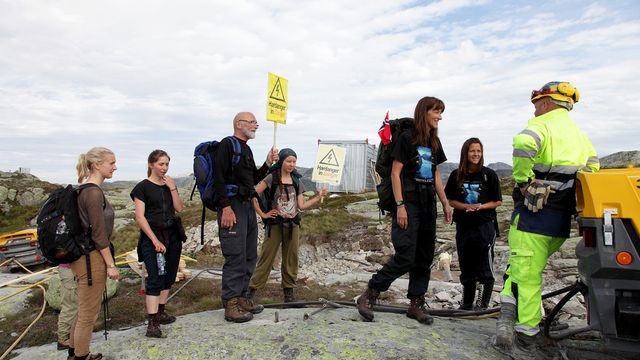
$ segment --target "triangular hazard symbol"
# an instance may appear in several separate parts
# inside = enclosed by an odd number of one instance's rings
[[[270,98],[284,102],[286,102],[280,81],[280,78],[277,78],[276,82],[269,96]]]
[[[331,149],[322,159],[319,164],[334,166],[339,166],[336,156],[333,149]]]

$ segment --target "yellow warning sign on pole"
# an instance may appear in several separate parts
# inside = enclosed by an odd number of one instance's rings
[[[338,185],[340,184],[343,171],[346,154],[346,148],[323,144],[318,145],[318,151],[315,164],[312,175],[312,181],[320,183],[325,183],[333,185]]]
[[[268,73],[268,82],[267,105],[267,121],[271,121],[275,123],[286,124],[286,118],[288,103],[288,80],[272,73]]]

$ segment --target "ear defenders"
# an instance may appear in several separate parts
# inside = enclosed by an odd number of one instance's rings
[[[567,82],[560,82],[557,86],[557,91],[561,94],[570,97],[575,101],[573,102],[578,102],[580,98],[580,94],[579,90]]]

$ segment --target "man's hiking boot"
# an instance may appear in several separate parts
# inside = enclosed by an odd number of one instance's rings
[[[158,314],[148,314],[148,325],[147,330],[145,335],[146,337],[157,338],[165,338],[166,336],[162,333],[158,319]]]
[[[363,317],[365,321],[372,321],[374,318],[373,307],[379,296],[380,292],[377,290],[367,287],[367,289],[360,295],[356,301],[357,306],[359,314]]]
[[[240,307],[245,311],[250,313],[255,314],[261,313],[264,309],[264,306],[260,304],[256,304],[251,300],[247,298],[243,297],[239,297],[238,299]]]
[[[225,308],[225,320],[232,322],[241,323],[249,321],[253,318],[253,313],[243,310],[240,304],[240,297],[235,297],[227,300]]]
[[[170,324],[176,321],[176,317],[167,313],[165,310],[165,304],[159,304],[158,312],[156,317],[159,323],[159,324],[163,325]]]
[[[496,334],[495,345],[506,350],[510,350],[513,348],[514,336],[514,327],[517,309],[516,304],[502,302],[501,305],[500,315],[497,321],[496,328]]]
[[[431,325],[434,321],[433,317],[427,314],[425,306],[425,299],[423,294],[422,296],[415,298],[410,298],[410,305],[406,313],[407,317],[415,319],[422,324]]]

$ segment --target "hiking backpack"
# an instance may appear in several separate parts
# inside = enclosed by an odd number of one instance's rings
[[[393,162],[391,156],[392,151],[395,143],[395,139],[404,131],[415,127],[413,118],[401,118],[388,121],[391,131],[391,142],[388,144],[380,143],[378,150],[375,169],[381,179],[380,183],[376,187],[379,199],[378,204],[381,213],[394,211],[396,208],[390,176]]]
[[[86,255],[95,248],[91,238],[91,229],[84,231],[80,219],[78,211],[78,195],[84,189],[98,185],[92,184],[85,184],[77,187],[71,185],[53,191],[42,206],[37,217],[37,231],[39,248],[47,261],[54,265],[58,265],[62,263],[71,263]],[[89,256],[85,256],[87,260],[89,286],[92,282],[90,274]]]
[[[220,142],[214,140],[201,143],[196,146],[194,152],[194,163],[193,167],[194,171],[195,183],[191,195],[191,201],[197,187],[203,206],[201,220],[201,244],[204,245],[204,226],[206,209],[217,211],[219,197],[216,193],[214,178],[216,153],[219,146]],[[241,156],[241,148],[239,140],[233,136],[228,136],[233,148],[231,172],[233,179],[233,169],[240,162]],[[227,197],[232,197],[236,195],[238,191],[238,186],[234,184],[226,184]]]

